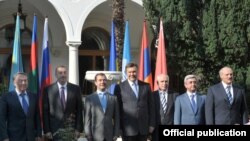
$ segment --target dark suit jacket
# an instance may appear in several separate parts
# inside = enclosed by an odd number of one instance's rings
[[[88,137],[91,136],[94,141],[102,141],[106,138],[106,141],[113,141],[114,136],[118,137],[119,135],[119,126],[120,122],[118,101],[117,100],[116,96],[114,96],[108,93],[106,93],[107,101],[107,105],[105,113],[104,112],[97,93],[94,93],[86,97],[85,104],[85,119],[84,117],[85,121],[84,129],[85,133]]]
[[[158,90],[152,93],[153,99],[154,97],[155,109],[155,116],[156,124],[155,129],[152,135],[152,137],[153,141],[159,141],[159,132],[158,125],[173,125],[174,121],[174,106],[175,98],[180,94],[173,91],[168,91],[167,108],[166,114],[164,116],[161,106],[161,104],[159,92]]]
[[[233,102],[231,106],[230,104],[227,97],[226,92],[222,84],[223,83],[219,83],[210,87],[208,90],[205,107],[206,123],[206,124],[213,125],[227,125],[240,124],[244,124],[248,122],[248,113],[246,101],[245,94],[244,90],[238,86],[233,85]]]
[[[50,132],[54,133],[60,128],[64,128],[64,124],[68,121],[71,116],[71,118],[73,117],[74,122],[72,123],[72,127],[76,130],[80,132],[84,131],[83,130],[83,126],[82,105],[82,99],[80,89],[80,87],[76,85],[71,83],[67,83],[67,95],[66,106],[65,111],[63,108],[61,104],[59,90],[57,83],[57,82],[45,88],[43,95],[43,123],[44,133]]]
[[[179,94],[175,92],[171,91],[168,91],[167,107],[167,111],[165,115],[163,115],[161,108],[161,104],[160,97],[158,89],[157,91],[152,92],[155,104],[155,113],[156,125],[173,125],[174,119],[174,105],[175,99]],[[166,121],[163,121],[164,120]]]
[[[148,134],[149,126],[155,127],[154,103],[149,84],[138,80],[139,91],[138,98],[138,100],[136,97],[131,87],[128,82],[128,80],[127,80],[115,86],[114,94],[117,96],[119,104],[120,110],[120,122],[123,136],[134,136],[140,133],[140,135],[146,135]]]
[[[41,127],[39,109],[38,98],[37,94],[35,94],[27,92],[29,99],[29,107],[27,117],[23,110],[17,94],[16,91],[13,91],[3,95],[0,99],[0,140],[2,140],[8,138],[12,141],[35,141],[35,137],[41,137]]]
[[[187,95],[189,94],[185,93],[176,98],[175,105],[174,120],[174,124],[177,125],[205,125],[205,102],[206,96],[199,93],[196,93],[197,110],[193,111],[189,96]]]

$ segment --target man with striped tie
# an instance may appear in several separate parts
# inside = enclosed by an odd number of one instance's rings
[[[172,91],[168,89],[169,85],[169,78],[167,74],[159,74],[156,79],[157,79],[157,83],[159,88],[159,90],[153,92],[153,95],[152,93],[155,103],[155,111],[156,127],[152,135],[152,140],[155,141],[159,141],[159,130],[157,125],[173,125],[174,119],[174,103],[175,99],[179,94],[179,93]]]
[[[233,83],[233,71],[229,66],[228,68],[227,66],[222,68],[219,72],[219,77],[220,75],[221,82],[212,86],[208,89],[205,107],[206,119],[206,124],[213,125],[222,125],[247,124],[248,122],[248,110],[246,102],[245,91],[244,89],[234,84]]]

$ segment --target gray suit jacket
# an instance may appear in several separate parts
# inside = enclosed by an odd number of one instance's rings
[[[84,131],[83,130],[83,126],[82,105],[82,99],[80,89],[80,87],[76,85],[71,83],[67,83],[67,92],[66,109],[64,110],[61,104],[59,91],[57,83],[54,83],[49,86],[45,88],[43,95],[43,125],[44,133],[50,132],[55,133],[59,128],[63,128],[65,127],[65,123],[70,120],[69,119],[70,117],[73,118],[74,123],[70,125],[76,130],[80,132]]]
[[[31,93],[27,92],[27,94],[29,98],[29,105],[28,114],[26,115],[23,110],[17,94],[16,91],[12,91],[6,94],[5,94],[0,97],[0,139],[1,141],[7,138],[8,138],[12,141],[35,141],[35,137],[41,136],[42,132],[41,131],[40,115],[39,108],[38,95],[36,94]]]
[[[210,87],[208,90],[205,107],[206,119],[206,124],[213,125],[227,125],[240,124],[244,124],[248,122],[248,113],[246,101],[245,94],[244,90],[238,86],[233,85],[233,102],[231,106],[230,104],[227,97],[226,92],[222,84],[223,83],[219,83]]]
[[[149,84],[138,80],[139,91],[138,98],[138,100],[136,97],[130,85],[129,84],[128,80],[127,80],[115,86],[114,94],[117,96],[119,104],[120,110],[120,120],[121,128],[123,136],[133,136],[138,135],[139,132],[142,135],[147,135],[149,130],[149,126],[155,127],[154,101],[152,96],[151,91]]]
[[[183,93],[185,94],[179,95],[176,99],[175,103],[174,120],[174,124],[177,125],[201,125],[205,124],[205,100],[206,96],[198,93],[196,95],[197,108],[196,111],[193,111],[191,103],[189,97],[187,93]]]
[[[85,120],[84,131],[88,138],[91,137],[90,141],[91,140],[98,141],[102,141],[106,138],[106,141],[112,141],[115,135],[117,138],[119,135],[119,109],[118,102],[116,96],[114,96],[108,93],[106,93],[107,101],[107,105],[105,113],[104,112],[102,108],[102,106],[97,93],[96,92],[86,97],[85,102]]]

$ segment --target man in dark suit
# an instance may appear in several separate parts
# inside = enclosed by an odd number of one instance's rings
[[[206,96],[201,94],[198,91],[197,93],[198,80],[196,75],[194,75],[190,74],[192,75],[187,75],[184,79],[184,85],[186,89],[186,93],[183,94],[178,96],[176,99],[175,103],[174,120],[174,124],[177,125],[204,125],[205,123],[205,100]]]
[[[90,95],[86,97],[85,104],[85,121],[84,130],[87,137],[88,141],[116,141],[116,140],[119,135],[119,121],[120,117],[119,116],[119,109],[118,102],[116,96],[112,95],[106,91],[107,79],[104,73],[97,73],[95,77],[95,84],[97,88],[97,91]]]
[[[62,137],[62,132],[59,131],[68,130],[70,127],[74,129],[75,138],[79,138],[80,134],[83,130],[83,126],[82,105],[82,99],[80,89],[80,87],[74,84],[67,82],[67,68],[64,66],[59,66],[55,69],[55,73],[57,80],[58,81],[45,88],[43,95],[43,127],[46,138],[53,139],[53,141],[60,141]]]
[[[152,96],[150,87],[148,83],[145,83],[141,81],[137,80],[137,71],[138,67],[137,64],[131,63],[130,63],[126,65],[126,72],[128,79],[118,85],[116,85],[114,92],[118,99],[120,111],[120,120],[122,135],[122,140],[125,141],[146,141],[149,134],[153,132],[155,125],[154,102]]]
[[[208,90],[206,99],[205,106],[206,124],[211,125],[223,125],[246,124],[248,121],[248,113],[245,95],[245,90],[240,87],[233,84],[233,70],[229,67],[224,67],[219,71],[220,79],[221,77],[221,82],[215,85],[211,86]]]
[[[28,78],[26,73],[16,73],[13,81],[15,86],[15,90],[3,95],[0,99],[0,140],[3,141],[37,141],[41,136],[41,130],[39,110],[38,98],[37,94],[34,94],[27,91],[28,83]]]
[[[152,140],[155,141],[159,141],[159,130],[158,125],[173,125],[174,119],[174,105],[175,99],[179,94],[176,92],[169,90],[168,91],[169,82],[169,78],[167,74],[160,74],[156,77],[157,81],[157,84],[159,88],[159,90],[153,92],[152,94],[154,99],[155,105],[155,116],[156,124],[155,129],[152,135]]]

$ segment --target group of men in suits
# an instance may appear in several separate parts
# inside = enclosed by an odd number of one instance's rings
[[[78,138],[83,129],[89,141],[115,141],[120,135],[123,141],[146,141],[151,134],[153,141],[159,141],[159,125],[189,124],[196,125],[209,124],[218,125],[249,124],[248,119],[248,113],[244,89],[232,84],[233,80],[233,72],[231,68],[227,67],[223,67],[219,72],[221,82],[213,86],[209,87],[207,95],[202,95],[197,91],[198,83],[198,78],[194,75],[187,75],[184,79],[184,85],[187,91],[181,95],[168,89],[169,79],[168,74],[161,74],[156,78],[159,90],[152,92],[148,83],[143,82],[137,79],[137,72],[138,66],[134,63],[129,63],[126,67],[127,80],[126,80],[115,86],[114,95],[107,92],[107,79],[104,73],[100,73],[95,76],[96,91],[86,97],[84,106],[82,102],[81,91],[79,86],[72,84],[67,81],[67,68],[64,66],[58,66],[55,71],[56,82],[45,88],[42,101],[42,123],[45,136],[54,141],[61,141],[62,137],[58,134],[59,129],[65,129],[65,123],[70,122],[69,126],[74,129],[74,137]],[[28,81],[27,73],[17,73],[14,78],[15,90],[3,95],[0,99],[0,140],[7,141],[37,141],[41,136],[42,132],[38,98],[36,94],[32,94],[27,91]]]
[[[15,90],[14,90],[3,95],[0,99],[0,141],[41,141],[42,133],[42,126],[45,137],[50,140],[57,141],[61,141],[63,137],[61,135],[58,131],[68,130],[65,128],[72,128],[73,130],[74,138],[78,138],[83,130],[82,98],[81,96],[80,87],[71,83],[67,82],[67,68],[64,66],[58,66],[55,70],[55,74],[57,81],[51,85],[47,86],[43,92],[42,105],[42,116],[40,116],[39,101],[38,94],[33,94],[27,90],[28,86],[28,77],[26,73],[19,72],[14,76],[14,80]]]

